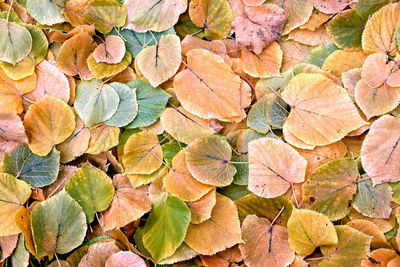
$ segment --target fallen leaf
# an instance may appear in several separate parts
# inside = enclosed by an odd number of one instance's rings
[[[282,195],[295,183],[300,183],[304,181],[307,162],[298,152],[289,145],[281,141],[270,138],[260,138],[249,143],[249,190],[259,196],[267,198],[273,198]]]

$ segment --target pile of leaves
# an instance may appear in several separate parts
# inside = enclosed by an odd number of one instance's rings
[[[125,266],[204,266],[211,267],[234,266],[264,267],[307,266],[400,266],[400,2],[385,0],[32,0],[0,0],[0,266],[102,267]]]

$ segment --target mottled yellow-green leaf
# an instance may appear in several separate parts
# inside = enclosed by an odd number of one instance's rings
[[[323,259],[318,266],[323,267],[351,266],[360,266],[361,260],[365,258],[368,255],[370,243],[372,238],[353,228],[345,225],[335,227],[338,238],[338,243],[335,245],[321,247],[321,251],[324,255]]]
[[[331,222],[328,217],[320,213],[314,211],[303,209],[294,209],[288,221],[287,225],[289,236],[289,243],[292,249],[300,255],[310,255],[318,247],[326,245],[336,245],[338,242],[338,238],[334,226]]]
[[[93,221],[95,213],[103,211],[109,207],[114,196],[115,190],[111,178],[106,175],[103,171],[89,165],[85,165],[72,175],[66,184],[65,189],[69,195],[77,201],[82,207],[87,219],[88,224]]]
[[[359,177],[357,162],[351,159],[342,159],[330,162],[323,165],[314,170],[302,186],[303,202],[307,207],[307,208],[324,214],[329,217],[330,220],[336,220],[341,219],[349,213],[349,204],[357,190],[355,182]]]
[[[123,71],[131,62],[132,58],[129,52],[126,52],[124,57],[120,63],[116,64],[110,64],[101,62],[97,63],[93,56],[93,53],[89,55],[87,59],[87,63],[90,71],[97,79],[101,79],[115,75]]]
[[[113,28],[122,26],[125,24],[127,15],[127,9],[123,6],[116,0],[92,0],[88,2],[86,9],[85,7],[84,16],[85,20],[91,24],[93,24],[98,31],[104,34],[109,33]]]

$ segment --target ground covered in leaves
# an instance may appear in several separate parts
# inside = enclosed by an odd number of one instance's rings
[[[68,0],[0,0],[0,266],[105,267],[185,266],[228,267],[241,266],[258,267],[315,266],[328,267],[381,266],[400,267],[400,67],[400,2],[387,0]]]

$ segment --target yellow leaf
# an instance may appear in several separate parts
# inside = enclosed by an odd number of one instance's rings
[[[125,174],[150,174],[160,168],[162,164],[163,154],[162,149],[160,143],[156,134],[150,131],[143,131],[136,134],[131,135],[127,141],[124,147],[124,153],[122,157],[122,163],[125,169]]]
[[[321,146],[336,142],[345,136],[350,132],[366,124],[366,123],[360,116],[357,110],[345,89],[336,84],[331,80],[320,74],[310,74],[302,73],[292,78],[282,94],[283,100],[290,105],[291,109],[290,113],[285,122],[289,131],[304,142],[313,145]]]
[[[24,118],[24,124],[29,141],[28,145],[32,152],[40,156],[45,156],[52,150],[53,146],[61,143],[67,139],[73,132],[75,128],[75,116],[72,108],[63,101],[51,96],[46,95],[46,96],[31,105]]]
[[[289,218],[287,226],[289,235],[289,241],[290,247],[300,255],[310,255],[318,246],[335,245],[338,243],[338,237],[335,228],[327,216],[313,211],[302,209],[294,209],[290,218]]]

